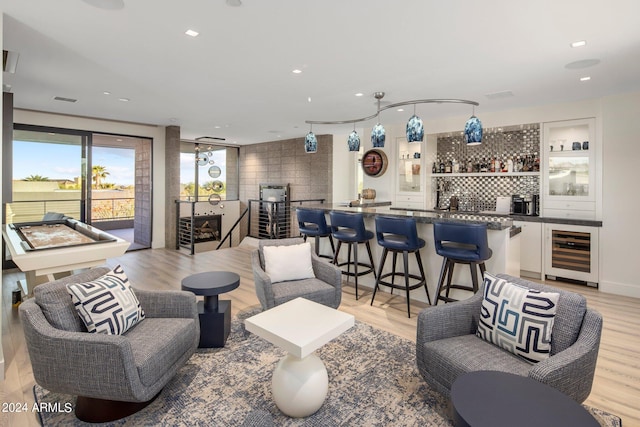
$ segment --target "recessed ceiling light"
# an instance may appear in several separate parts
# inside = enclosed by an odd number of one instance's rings
[[[189,29],[186,32],[185,30],[185,34],[192,37],[197,37],[199,34],[199,32]]]
[[[112,93],[108,91],[103,91],[103,94],[105,95],[109,95]]]
[[[402,108],[398,108],[397,110],[398,112],[402,112],[405,110]]]
[[[293,72],[291,73],[298,74],[302,73],[302,70],[299,69],[295,69],[291,71]]]
[[[226,4],[233,7],[238,7],[242,5],[242,1],[240,0],[226,0]]]
[[[222,127],[218,125],[217,125],[213,127],[216,129],[220,129]]]
[[[586,41],[584,40],[579,40],[581,41],[576,41],[570,44],[572,48],[581,47],[582,47],[586,45]]]
[[[363,96],[363,93],[356,93],[355,95],[356,97],[360,97]]]
[[[117,142],[121,142],[124,140],[120,138],[117,138],[116,140]]]
[[[307,99],[308,103],[311,103],[312,101],[311,97],[309,96]]]
[[[129,102],[131,100],[128,98],[119,98],[119,101],[125,102]]]
[[[580,80],[581,81],[588,81],[592,78],[589,76],[583,76],[585,77],[581,77]]]

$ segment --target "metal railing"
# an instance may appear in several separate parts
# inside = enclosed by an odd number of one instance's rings
[[[46,200],[39,200],[17,201],[6,204],[6,214],[5,223],[17,223],[37,221],[41,220],[44,214],[48,212],[57,212],[73,218],[80,219],[82,208],[82,200],[78,199],[48,199]],[[135,198],[110,198],[106,199],[92,199],[91,221],[105,221],[130,220],[134,218],[135,214]]]
[[[17,223],[38,221],[42,220],[45,213],[50,212],[57,212],[73,218],[81,219],[82,201],[79,199],[63,199],[61,200],[41,200],[19,201],[6,204],[6,214],[5,223]]]
[[[292,237],[296,237],[300,235],[295,211],[297,206],[301,206],[304,204],[323,204],[326,199],[310,199],[286,201],[276,201],[256,200],[248,200],[249,205],[248,236],[261,239],[276,239]]]
[[[94,198],[91,200],[92,214],[92,221],[115,220],[133,219],[135,216],[135,198],[118,198],[98,199]]]

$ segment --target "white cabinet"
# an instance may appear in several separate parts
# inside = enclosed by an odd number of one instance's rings
[[[422,153],[423,143],[408,143],[405,137],[400,137],[396,139],[396,163],[397,167],[396,180],[396,194],[394,206],[412,209],[425,209],[425,176],[424,161]]]
[[[520,240],[520,275],[522,276],[541,279],[542,267],[542,253],[543,249],[542,240],[542,223],[534,222],[514,221],[514,225],[520,226],[522,230]]]
[[[542,215],[546,217],[559,218],[596,219],[596,190],[602,180],[598,177],[597,156],[597,142],[595,138],[595,118],[546,123],[543,124],[543,140],[542,147],[543,155],[542,174],[543,180],[542,191]]]

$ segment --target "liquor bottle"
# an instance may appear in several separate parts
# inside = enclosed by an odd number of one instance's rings
[[[470,157],[467,162],[466,168],[466,172],[468,173],[472,173],[473,171],[473,159]]]
[[[487,163],[486,158],[483,157],[481,162],[480,165],[480,172],[485,173],[488,171],[488,167]]]
[[[511,157],[510,156],[507,160],[507,172],[513,172],[514,170],[514,163]]]
[[[443,160],[441,158],[439,166],[439,173],[445,173],[445,165]]]
[[[460,171],[459,163],[454,157],[452,164],[452,172],[455,173],[459,173]]]
[[[530,164],[529,161],[529,156],[527,155],[523,157],[523,165],[522,170],[523,172],[527,172],[530,170],[529,168]]]
[[[534,168],[532,169],[536,172],[539,172],[540,170],[540,159],[538,153],[535,153]]]
[[[488,168],[489,172],[495,172],[495,157],[491,159],[490,159]]]
[[[504,154],[502,157],[500,167],[502,173],[507,172],[507,165]]]
[[[451,173],[452,171],[452,163],[450,159],[446,164],[445,167],[445,173]]]
[[[433,162],[432,171],[433,174],[436,174],[437,172],[436,162]]]

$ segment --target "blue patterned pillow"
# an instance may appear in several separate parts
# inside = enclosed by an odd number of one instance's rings
[[[495,277],[485,272],[484,280],[485,286],[478,328],[476,335],[481,338],[498,346],[518,356],[531,363],[535,363],[547,359],[551,349],[551,335],[559,297],[559,293],[542,292],[517,285]]]
[[[108,273],[91,282],[67,284],[67,288],[78,314],[86,326],[88,331],[92,333],[102,333],[114,335],[121,335],[145,317],[144,312],[130,285],[127,277],[120,264]]]

